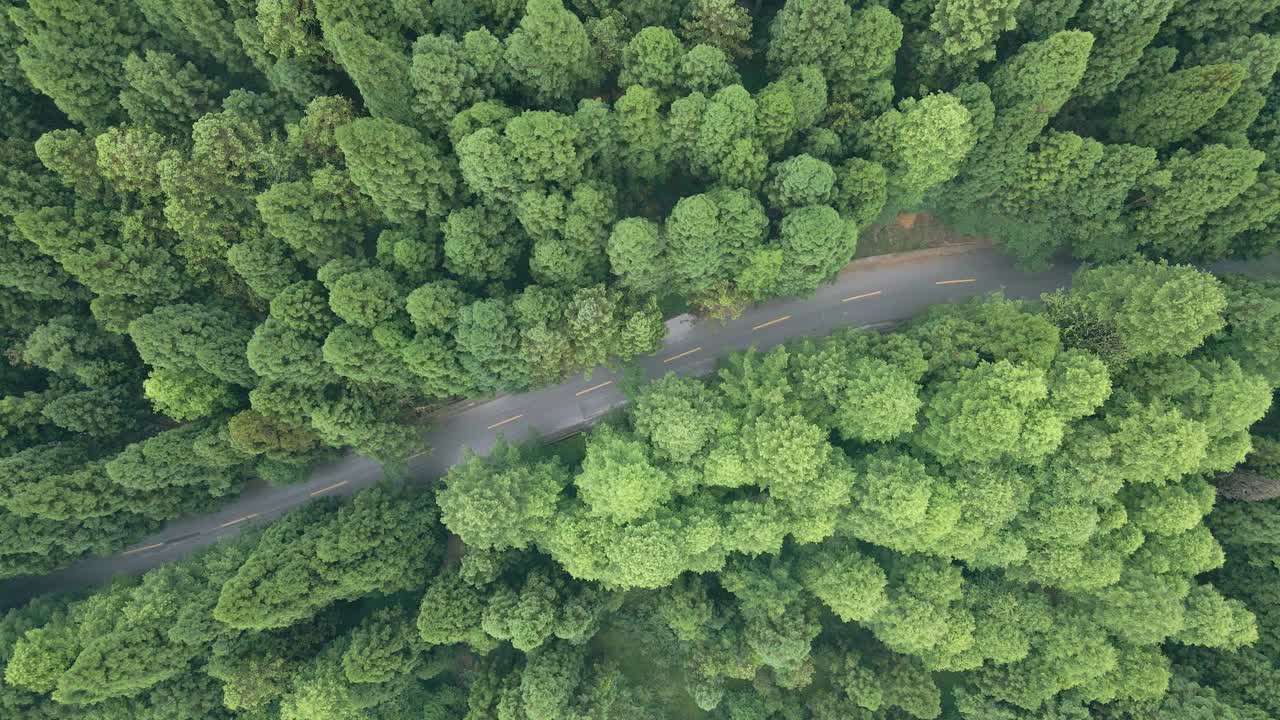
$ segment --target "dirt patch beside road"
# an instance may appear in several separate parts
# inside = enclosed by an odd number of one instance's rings
[[[862,232],[859,238],[855,259],[891,254],[898,254],[925,249],[944,248],[959,245],[971,246],[975,244],[990,245],[990,240],[976,236],[968,236],[957,233],[944,225],[937,217],[928,212],[901,213],[891,222],[873,225]]]

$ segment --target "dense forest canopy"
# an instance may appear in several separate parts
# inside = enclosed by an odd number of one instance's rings
[[[0,425],[7,482],[0,495],[0,576],[38,572],[118,547],[174,516],[215,506],[253,477],[292,483],[320,457],[349,448],[396,465],[417,445],[419,409],[452,399],[529,388],[660,347],[664,314],[686,307],[727,318],[753,300],[810,293],[853,257],[860,231],[899,212],[927,208],[965,229],[987,233],[1032,266],[1061,250],[1097,262],[1144,256],[1178,262],[1255,257],[1276,247],[1280,200],[1273,77],[1280,59],[1275,3],[1166,0],[904,0],[896,1],[568,0],[6,0],[0,19],[0,319],[5,344]]]
[[[1241,465],[1280,489],[1271,451],[1280,438],[1274,419],[1259,424],[1280,381],[1280,286],[1144,261],[1081,271],[1072,290],[1032,303],[993,297],[937,308],[898,332],[853,331],[732,356],[710,380],[668,377],[639,388],[626,413],[596,426],[577,444],[510,446],[456,464],[437,489],[383,484],[346,501],[315,502],[258,532],[83,596],[44,597],[0,619],[0,708],[6,717],[193,720],[209,718],[551,720],[711,717],[726,720],[1087,720],[1262,720],[1280,715],[1280,616],[1276,609],[1278,500],[1253,497],[1215,502],[1214,476]],[[1148,323],[1158,301],[1178,303],[1178,317]],[[1227,474],[1218,479],[1226,496],[1242,494]],[[1152,282],[1168,291],[1161,298],[1140,291]]]
[[[1028,303],[996,298],[938,309],[893,334],[851,333],[733,357],[710,382],[667,377],[636,391],[628,413],[593,429],[580,447],[508,448],[459,464],[437,488],[377,487],[347,503],[317,502],[244,539],[82,596],[43,598],[0,619],[0,715],[27,718],[548,720],[704,716],[736,720],[1278,718],[1280,418],[1270,407],[1280,374],[1280,285],[1204,273],[1188,264],[1265,256],[1280,243],[1280,0],[0,0],[0,578],[46,572],[85,555],[111,553],[174,517],[215,508],[255,478],[287,485],[319,460],[353,449],[397,469],[418,447],[424,407],[540,386],[659,349],[666,316],[685,309],[729,318],[754,301],[811,294],[854,257],[860,236],[900,214],[927,210],[959,230],[984,234],[1031,268],[1068,255],[1087,264],[1070,289]]]

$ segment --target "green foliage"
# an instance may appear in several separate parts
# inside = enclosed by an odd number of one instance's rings
[[[451,469],[445,479],[445,487],[438,494],[442,517],[448,526],[467,538],[468,544],[481,549],[524,548],[528,543],[529,533],[544,530],[554,514],[556,500],[567,482],[562,469],[553,461],[530,467],[525,465],[519,449],[513,446],[501,445],[485,459],[473,455]],[[504,528],[491,526],[494,517],[505,517],[513,521]]]
[[[511,70],[512,80],[538,103],[553,104],[566,102],[574,91],[593,82],[595,72],[590,60],[590,44],[584,27],[574,14],[565,9],[561,0],[530,0],[519,24],[506,41],[504,61]]]
[[[888,205],[893,208],[911,209],[919,205],[929,190],[955,177],[961,162],[973,148],[976,137],[969,110],[955,97],[944,93],[927,96],[918,102],[913,99],[904,100],[896,110],[890,110],[876,119],[868,128],[868,142],[872,158],[884,166],[887,177]]]
[[[1172,266],[1145,261],[1080,270],[1073,283],[1070,298],[1099,320],[1113,325],[1129,356],[1138,357],[1167,354],[1184,355],[1197,347],[1209,336],[1221,329],[1223,322],[1221,314],[1226,307],[1226,298],[1217,280],[1188,266]]]
[[[981,138],[967,158],[948,202],[953,206],[972,205],[998,191],[1023,160],[1026,149],[1069,98],[1085,73],[1094,39],[1088,32],[1065,31],[1053,34],[1044,41],[1028,43],[1021,47],[1018,53],[999,65],[989,81],[995,116],[991,129]]]
[[[412,223],[420,212],[436,218],[446,216],[457,183],[449,166],[433,146],[423,142],[413,130],[386,119],[360,119],[338,129],[334,135],[345,157],[352,180],[373,202],[387,219],[398,223]]]
[[[350,505],[340,506],[319,504],[271,526],[237,570],[222,587],[213,610],[214,618],[233,627],[258,630],[283,627],[311,617],[331,603],[376,592],[388,594],[422,585],[428,569],[439,552],[438,526],[430,495],[380,488],[359,494]]]
[[[1046,265],[1064,251],[1093,264],[1039,303],[996,298],[935,308],[898,333],[853,333],[732,355],[710,381],[671,377],[629,390],[634,404],[569,443],[464,458],[432,494],[382,485],[348,502],[321,502],[202,554],[79,597],[47,598],[0,618],[0,717],[535,720],[682,717],[694,706],[729,720],[1275,717],[1277,473],[1275,288],[1265,281],[1212,277],[1183,264],[1265,256],[1280,238],[1276,9],[1273,0],[949,0],[732,2],[728,0],[22,1],[0,13],[0,455],[0,577],[49,572],[87,554],[112,555],[178,516],[210,511],[254,479],[284,485],[310,476],[309,464],[351,448],[400,473],[421,444],[421,411],[470,397],[529,390],[661,349],[665,312],[687,308],[728,322],[749,303],[816,292],[893,213],[920,210],[995,242],[1025,265]],[[584,418],[603,411],[599,394],[576,401]]]
[[[137,32],[146,25],[133,3],[111,2],[86,8],[65,0],[40,0],[11,11],[10,17],[25,41],[17,49],[18,66],[37,90],[50,98],[69,119],[88,126],[105,127],[119,116],[121,109],[117,96],[127,82],[119,67],[127,54],[148,36]]]
[[[1143,52],[1155,37],[1176,0],[1156,0],[1149,2],[1139,2],[1132,0],[1092,0],[1084,4],[1076,18],[1079,28],[1092,34],[1095,40],[1089,63],[1076,94],[1087,103],[1094,103],[1116,89],[1124,79],[1138,68],[1143,56]]]
[[[172,133],[185,132],[195,120],[216,108],[218,99],[225,91],[220,83],[203,75],[191,62],[182,63],[172,54],[147,50],[144,55],[130,54],[122,63],[128,86],[120,92],[120,103],[133,123]]]
[[[461,42],[447,35],[424,35],[415,40],[409,77],[414,89],[414,111],[436,134],[445,129],[452,120],[473,104],[491,99],[499,88],[505,86],[502,45],[486,28],[481,28],[465,33]]]
[[[1121,99],[1124,109],[1113,126],[1112,135],[1117,141],[1157,148],[1161,148],[1184,139],[1197,130],[1225,105],[1228,99],[1237,92],[1245,76],[1244,68],[1230,63],[1189,67],[1157,80],[1141,94],[1128,96]]]
[[[336,60],[354,81],[371,115],[410,126],[414,121],[412,88],[409,81],[409,60],[400,49],[369,33],[355,23],[343,21],[325,29],[325,38],[332,48]]]

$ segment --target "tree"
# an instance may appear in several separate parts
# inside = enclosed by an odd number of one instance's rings
[[[335,136],[345,158],[352,180],[375,204],[386,218],[394,222],[411,223],[420,212],[435,218],[444,218],[451,206],[457,183],[449,165],[435,147],[423,141],[414,130],[387,119],[359,119],[338,129]]]
[[[172,3],[161,3],[154,0],[143,0],[137,4],[149,22],[157,26],[171,44],[190,48],[189,52],[211,59],[237,73],[251,73],[254,67],[237,29],[236,22],[245,18],[247,11],[220,7],[201,0],[183,0]]]
[[[644,443],[633,440],[603,425],[601,430],[593,432],[588,441],[586,455],[581,470],[573,479],[582,498],[590,507],[593,514],[609,518],[613,522],[620,524],[641,517],[670,499],[673,487],[669,474],[654,466]]]
[[[1226,307],[1226,298],[1216,279],[1189,266],[1172,266],[1146,261],[1134,261],[1127,263],[1081,270],[1074,280],[1070,298],[1103,320],[1113,323],[1129,355],[1138,358],[1164,354],[1183,355],[1198,347],[1206,338],[1222,327],[1221,313]]]
[[[797,65],[817,65],[829,74],[829,69],[836,64],[835,58],[844,50],[851,21],[851,14],[846,2],[827,2],[823,0],[788,0],[775,17],[770,28],[770,40],[768,50],[768,61],[771,67],[780,68]]]
[[[1238,275],[1225,275],[1218,278],[1228,301],[1223,316],[1227,327],[1213,339],[1213,355],[1223,354],[1237,360],[1245,371],[1262,376],[1273,386],[1280,384],[1280,358],[1267,340],[1271,336],[1280,311],[1277,288],[1274,282],[1253,279]]]
[[[1159,0],[1152,2],[1135,2],[1131,0],[1089,0],[1080,10],[1074,23],[1077,27],[1092,34],[1095,40],[1088,67],[1075,94],[1088,104],[1095,103],[1116,89],[1125,78],[1134,72],[1142,58],[1143,52],[1155,37],[1176,0]]]
[[[284,242],[299,256],[316,266],[351,253],[366,230],[375,221],[376,210],[345,173],[332,168],[321,168],[308,179],[275,184],[257,197],[257,206],[268,233]]]
[[[922,408],[923,422],[914,439],[925,449],[944,460],[976,462],[990,462],[1006,455],[1034,459],[1056,449],[1054,445],[1047,447],[1031,435],[1051,430],[1044,425],[1055,420],[1038,407],[1047,397],[1047,388],[1043,374],[1031,368],[1003,361],[987,363],[963,370],[955,380],[938,383]],[[1059,422],[1057,433],[1060,443],[1062,430]]]
[[[128,85],[120,92],[120,104],[134,123],[153,128],[169,134],[185,133],[194,121],[216,107],[219,96],[227,92],[219,82],[204,75],[190,62],[182,63],[173,54],[146,50],[144,55],[131,54],[124,59],[123,68]]]
[[[890,110],[872,122],[868,129],[872,157],[886,169],[888,205],[894,208],[910,209],[919,206],[928,190],[953,178],[961,168],[961,163],[974,148],[976,136],[968,109],[955,97],[944,93],[927,96],[918,102],[913,99],[904,100],[897,110]]]
[[[670,172],[671,150],[667,140],[667,129],[665,120],[660,113],[661,99],[656,91],[642,85],[631,85],[615,105],[618,124],[618,136],[624,168],[628,174],[640,181],[652,181],[662,178]]]
[[[796,135],[812,130],[827,109],[828,83],[816,66],[799,66],[786,70],[780,78],[768,84],[756,97],[757,134],[762,147],[770,154],[779,155]]]
[[[833,208],[827,205],[809,205],[795,210],[784,216],[779,227],[779,240],[783,253],[783,265],[775,291],[781,294],[801,294],[813,291],[852,258],[857,240],[857,228],[844,220]]]
[[[1161,148],[1185,139],[1209,121],[1239,89],[1245,77],[1245,68],[1231,64],[1214,64],[1184,68],[1163,78],[1157,83],[1142,89],[1140,94],[1127,95],[1120,100],[1123,108],[1112,127],[1112,134],[1116,141],[1151,147]]]
[[[316,509],[290,514],[285,521],[270,526],[244,562],[222,587],[212,616],[233,627],[258,630],[286,626],[311,617],[330,603],[375,592],[390,593],[421,585],[439,547],[436,518],[429,495],[377,487],[359,493],[348,506],[312,505]]]
[[[143,361],[154,367],[176,370],[188,369],[202,371],[228,383],[248,387],[255,385],[254,376],[245,358],[245,351],[251,332],[237,317],[219,307],[210,305],[175,304],[163,306],[129,323],[129,334]]]
[[[415,92],[413,108],[435,134],[441,134],[458,114],[476,103],[492,99],[506,83],[502,43],[484,27],[466,32],[461,42],[447,35],[423,35],[414,42],[410,78]]]
[[[450,212],[443,226],[445,268],[463,280],[476,285],[491,281],[503,281],[515,273],[513,263],[521,251],[520,235],[516,233],[512,217],[502,210],[485,206],[458,208]]]
[[[741,83],[741,78],[725,53],[717,47],[703,44],[695,46],[683,55],[677,69],[680,87],[692,92],[715,93],[722,88]]]
[[[394,277],[385,270],[375,268],[347,273],[342,275],[329,284],[329,307],[338,318],[359,327],[373,328],[394,316],[404,305],[403,295]]]
[[[292,283],[301,279],[297,261],[286,244],[278,240],[266,238],[258,238],[232,246],[227,252],[228,264],[259,298],[269,300]]]
[[[605,250],[609,227],[616,218],[612,188],[582,182],[569,194],[556,193],[544,195],[532,190],[521,195],[517,204],[517,218],[525,230],[534,240],[533,250],[529,261],[530,271],[536,279],[545,284],[566,287],[582,286],[603,277],[605,269]]]
[[[537,102],[545,104],[563,103],[574,90],[590,84],[595,80],[590,58],[591,50],[586,31],[576,16],[564,8],[561,0],[530,0],[519,24],[507,40],[504,58],[516,83]]]
[[[1212,251],[1212,247],[1199,247],[1203,239],[1195,230],[1210,213],[1225,207],[1252,185],[1257,176],[1254,171],[1261,161],[1260,153],[1246,148],[1235,149],[1220,145],[1209,145],[1194,153],[1183,150],[1176,152],[1162,167],[1160,173],[1149,176],[1148,182],[1139,186],[1144,192],[1144,205],[1133,212],[1134,226],[1143,243],[1164,256],[1175,261],[1199,259]]]
[[[657,92],[662,96],[670,96],[674,87],[677,65],[686,51],[681,42],[671,30],[659,27],[648,27],[641,29],[623,49],[622,58],[623,65],[617,82],[624,88],[634,85],[641,85]]]
[[[523,388],[528,384],[527,369],[521,365],[518,354],[519,335],[512,321],[512,311],[506,303],[498,300],[479,300],[460,309],[454,337],[461,355],[460,361],[470,380],[476,387],[490,390]]]
[[[215,497],[235,492],[243,479],[235,465],[223,465],[201,457],[198,449],[201,443],[221,440],[212,435],[217,427],[206,424],[194,424],[162,432],[138,443],[131,444],[105,465],[106,472],[112,481],[124,487],[141,491],[153,491],[195,486],[201,492]]]
[[[667,375],[661,379],[650,383],[635,400],[635,408],[632,419],[636,432],[651,443],[658,457],[665,457],[677,462],[687,462],[704,449],[716,432],[718,410],[715,399],[701,383]]]
[[[751,32],[751,17],[745,8],[729,0],[694,0],[687,8],[679,26],[680,37],[688,46],[693,47],[704,44],[718,48],[731,60],[749,57],[752,53],[749,43]]]
[[[555,461],[530,464],[516,447],[500,443],[485,459],[473,454],[449,470],[438,498],[444,524],[471,546],[483,549],[523,548],[545,531],[554,515],[557,501],[568,480],[562,467]],[[500,516],[508,521],[500,525],[493,521]]]
[[[132,3],[112,2],[87,9],[66,0],[38,0],[11,12],[11,18],[25,41],[17,50],[18,64],[35,88],[52,99],[59,109],[75,122],[88,126],[105,127],[119,117],[121,108],[117,97],[127,81],[118,68],[126,55],[148,39],[149,33],[137,34],[136,30],[147,25]]]
[[[785,212],[799,207],[826,203],[832,196],[836,178],[835,171],[826,163],[807,155],[802,154],[773,165],[770,172],[770,179],[765,188],[765,193],[768,198],[770,207]]]
[[[440,280],[427,283],[409,293],[405,301],[405,309],[419,332],[441,331],[446,332],[453,329],[461,307],[466,304],[467,298],[465,294],[456,283],[446,280]]]
[[[831,204],[840,213],[842,217],[859,228],[865,227],[878,217],[888,201],[887,176],[884,166],[859,158],[850,158],[837,169],[836,178]]]
[[[1002,34],[1016,28],[1016,14],[1022,0],[1003,0],[975,6],[968,2],[946,1],[935,4],[930,14],[927,27],[917,35],[908,39],[908,45],[916,51],[914,73],[920,77],[922,86],[932,89],[948,88],[957,81],[970,79],[975,75],[979,63],[993,61],[996,56],[996,42]]]
[[[989,83],[996,114],[992,128],[975,146],[961,169],[954,189],[949,190],[950,203],[957,206],[972,205],[997,192],[1022,160],[1026,149],[1065,103],[1079,84],[1088,64],[1094,37],[1087,32],[1065,31],[1053,34],[1044,41],[1024,44],[1016,54],[997,66]]]
[[[608,241],[608,253],[613,274],[619,277],[624,285],[638,293],[655,292],[662,286],[663,278],[661,226],[644,218],[626,218],[615,224]]]
[[[415,670],[421,662],[426,648],[407,612],[401,606],[389,606],[369,615],[351,632],[349,644],[342,656],[343,671],[349,681],[361,683],[384,683],[409,674]]]
[[[385,118],[403,125],[412,125],[416,119],[413,110],[413,94],[409,81],[409,61],[401,49],[392,45],[353,22],[343,21],[325,28],[325,38],[333,50],[335,58],[356,84],[367,108],[374,117]]]
[[[160,184],[166,198],[164,216],[169,226],[182,242],[176,249],[190,264],[207,271],[220,271],[230,248],[238,243],[258,239],[263,231],[255,197],[274,173],[272,154],[265,152],[267,141],[263,128],[253,121],[230,111],[204,115],[193,124],[190,154],[175,151],[166,153],[159,163]]]
[[[665,257],[676,278],[682,281],[691,295],[708,290],[717,279],[732,275],[745,265],[750,253],[760,244],[767,226],[767,218],[759,201],[742,190],[727,190],[682,198],[674,207],[665,224]]]
[[[180,421],[197,419],[235,408],[240,404],[240,400],[229,386],[211,375],[202,372],[178,371],[161,368],[152,372],[143,384],[144,393],[158,412]]]
[[[815,546],[801,556],[798,569],[800,581],[806,589],[824,602],[844,622],[864,621],[873,618],[886,601],[884,590],[886,579],[883,571],[872,558],[861,553],[849,541],[835,541]]]

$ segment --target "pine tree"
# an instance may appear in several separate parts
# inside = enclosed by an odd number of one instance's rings
[[[1125,142],[1160,149],[1186,139],[1211,119],[1239,89],[1246,74],[1242,67],[1232,64],[1218,64],[1185,68],[1158,79],[1135,94],[1128,94],[1117,98],[1122,110],[1111,126],[1112,138],[1118,142]]]
[[[519,25],[507,39],[504,57],[516,82],[538,103],[551,105],[564,104],[573,92],[591,84],[597,79],[595,69],[591,62],[591,49],[585,28],[574,14],[565,9],[561,0],[529,0],[525,14]]]
[[[370,114],[376,117],[384,117],[404,125],[411,125],[417,120],[413,110],[413,94],[409,78],[409,60],[402,49],[389,44],[366,32],[352,22],[340,22],[327,31],[325,37],[333,47],[334,56],[355,82]]]
[[[990,87],[996,114],[991,131],[979,141],[962,168],[954,186],[947,194],[948,202],[957,208],[971,206],[998,192],[1001,186],[1011,178],[1025,158],[1025,151],[1067,100],[1085,72],[1094,38],[1087,32],[1067,31],[1058,33],[1044,41],[1025,44],[1017,54],[1000,64],[992,75]]]
[[[35,0],[24,7],[11,7],[10,16],[26,41],[17,51],[19,65],[37,90],[46,95],[72,120],[87,126],[104,128],[122,115],[117,94],[126,86],[126,79],[120,71],[120,64],[129,53],[140,49],[152,40],[145,21],[132,3],[125,0],[111,0],[87,5],[76,0]]]
[[[1146,48],[1154,38],[1176,0],[1087,0],[1071,25],[1093,34],[1095,41],[1088,66],[1074,94],[1086,104],[1094,104],[1116,89],[1122,81],[1136,69]]]

